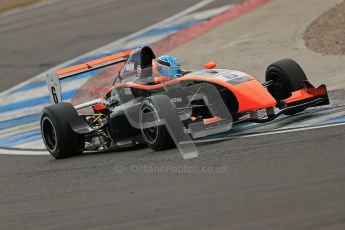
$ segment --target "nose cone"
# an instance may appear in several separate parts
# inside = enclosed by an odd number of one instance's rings
[[[237,98],[237,99],[239,103],[239,112],[254,111],[258,109],[260,109],[272,107],[276,105],[277,103],[275,99],[272,96],[257,80],[253,79],[253,80],[239,84],[233,87],[233,92]]]

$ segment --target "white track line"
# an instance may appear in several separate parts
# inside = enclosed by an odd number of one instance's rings
[[[0,130],[0,138],[2,138],[11,136],[18,135],[24,132],[22,131],[24,130],[28,132],[38,130],[40,129],[40,121],[36,121],[38,122],[26,123],[28,124],[19,125],[9,129]]]
[[[42,111],[43,106],[41,105],[39,105],[37,106],[25,108],[19,109],[21,110],[16,110],[16,112],[11,111],[3,113],[1,113],[0,120],[0,122],[7,121],[23,117],[23,116],[27,116],[39,113],[43,112]]]
[[[3,155],[38,155],[36,156],[45,155],[49,155],[49,152],[45,151],[40,151],[24,150],[20,150],[4,149],[0,149],[0,154]]]
[[[178,25],[184,22],[195,20],[201,21],[211,17],[215,15],[217,15],[233,7],[233,3],[229,5],[213,9],[200,12],[182,17],[173,23],[168,25],[171,26]],[[163,39],[164,38],[172,34],[176,33],[176,31],[171,31],[171,32],[158,35],[146,36],[140,39],[140,45],[147,45],[152,44]],[[130,48],[138,45],[138,40],[134,39],[129,41],[124,45],[124,48]],[[154,28],[156,29],[160,29],[165,27],[158,27],[160,28]]]
[[[215,1],[216,0],[203,0],[203,1],[184,10],[179,13],[168,18],[162,21],[150,26],[143,29],[125,37],[114,42],[104,46],[99,49],[101,50],[110,50],[118,44],[134,38],[151,30],[162,27],[162,26],[167,25],[181,18],[186,15],[203,7]],[[92,55],[93,50],[92,52],[90,52]]]
[[[240,139],[252,137],[264,136],[277,134],[281,134],[286,133],[303,131],[317,129],[332,127],[341,126],[345,126],[345,122],[341,122],[341,123],[328,124],[316,126],[304,127],[295,128],[284,130],[277,130],[269,131],[261,133],[250,134],[244,135],[240,135],[240,133],[237,137],[236,134],[231,135],[231,136],[219,138],[210,139],[200,140],[194,141],[194,143],[205,143],[221,141],[228,140],[236,139]],[[189,142],[185,143],[188,144],[188,143]]]
[[[314,118],[310,118],[306,121],[304,121],[293,123],[283,127],[275,129],[276,130],[284,130],[292,128],[297,128],[311,126],[318,126],[318,124],[323,124],[328,121],[345,115],[345,111],[341,111],[333,113],[332,113],[325,115],[321,113],[320,116],[318,116]]]
[[[251,137],[269,135],[278,134],[294,132],[304,131],[316,129],[326,128],[339,126],[343,126],[345,125],[345,121],[343,124],[343,122],[341,123],[327,124],[323,125],[313,126],[296,128],[284,130],[275,130],[264,133],[252,134],[245,135],[238,138],[240,138]]]
[[[332,127],[341,126],[345,126],[345,121],[344,123],[340,123],[323,125],[311,127],[295,128],[296,129],[282,130],[272,131],[268,132],[255,134],[251,134],[240,136],[235,136],[220,138],[218,138],[210,140],[202,140],[196,141],[193,143],[207,143],[211,142],[227,140],[236,139],[241,139],[251,137],[264,136],[269,135],[286,133],[302,131]],[[49,153],[45,151],[39,151],[21,150],[1,149],[0,147],[0,154],[13,155],[49,155]],[[41,141],[37,141],[38,146],[40,147],[42,142]],[[23,143],[22,147],[26,147]]]
[[[183,18],[183,20],[190,19],[199,20],[203,20],[211,17],[215,15],[218,15],[233,7],[236,4],[230,4],[228,5],[204,11],[198,12],[188,15]],[[182,19],[179,21],[178,22],[182,21]]]
[[[21,91],[13,94],[4,95],[1,99],[0,106],[4,106],[19,102],[23,100],[27,100],[34,99],[40,97],[49,96],[48,94],[48,90],[46,85],[37,88],[25,91]],[[62,92],[65,92],[79,89],[86,81],[90,79],[90,77],[85,78],[73,80],[66,83],[62,82],[61,85]],[[2,118],[2,113],[0,113],[0,117]]]
[[[29,143],[20,144],[15,146],[15,148],[21,149],[25,149],[32,148],[33,145],[35,149],[39,149],[46,150],[46,148],[42,139],[36,141],[30,142],[30,145],[28,145]],[[47,150],[45,153],[48,154],[49,154]]]

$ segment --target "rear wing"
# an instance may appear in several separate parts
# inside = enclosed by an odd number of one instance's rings
[[[76,76],[82,73],[89,72],[89,71],[105,67],[123,62],[125,62],[133,50],[127,50],[122,52],[121,52],[85,63],[73,66],[55,71],[48,72],[46,75],[47,79],[46,80],[49,93],[50,97],[52,103],[58,103],[62,102],[61,83],[59,82],[63,79],[71,78]]]

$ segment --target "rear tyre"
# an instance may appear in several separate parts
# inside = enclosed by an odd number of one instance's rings
[[[145,142],[152,149],[156,151],[160,151],[174,147],[174,143],[165,125],[159,123],[162,119],[160,111],[164,111],[164,114],[173,115],[177,116],[175,108],[172,107],[169,97],[165,95],[156,95],[145,99],[142,103],[139,116],[139,120],[141,128],[141,132]],[[149,123],[149,127],[145,126]]]
[[[66,158],[80,154],[83,152],[85,145],[85,141],[84,136],[74,133],[70,127],[70,122],[79,118],[78,114],[74,107],[69,103],[57,103],[44,108],[40,123],[42,136],[47,149],[55,159],[59,159]]]
[[[273,97],[277,100],[283,100],[288,98],[293,94],[291,93],[298,90],[303,89],[302,82],[308,80],[303,70],[298,63],[291,59],[284,59],[279,61],[275,62],[268,67],[266,71],[266,81],[273,81],[273,83],[268,86],[268,90]],[[292,111],[286,112],[287,115],[292,115],[300,112],[306,109],[297,109]]]

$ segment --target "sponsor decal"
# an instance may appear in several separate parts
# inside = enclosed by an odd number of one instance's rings
[[[139,64],[137,67],[137,76],[140,77],[141,75],[141,67]]]
[[[174,103],[182,102],[182,98],[171,98],[171,102]]]
[[[125,71],[130,72],[135,72],[135,62],[130,62],[128,63],[127,63],[125,67]]]

